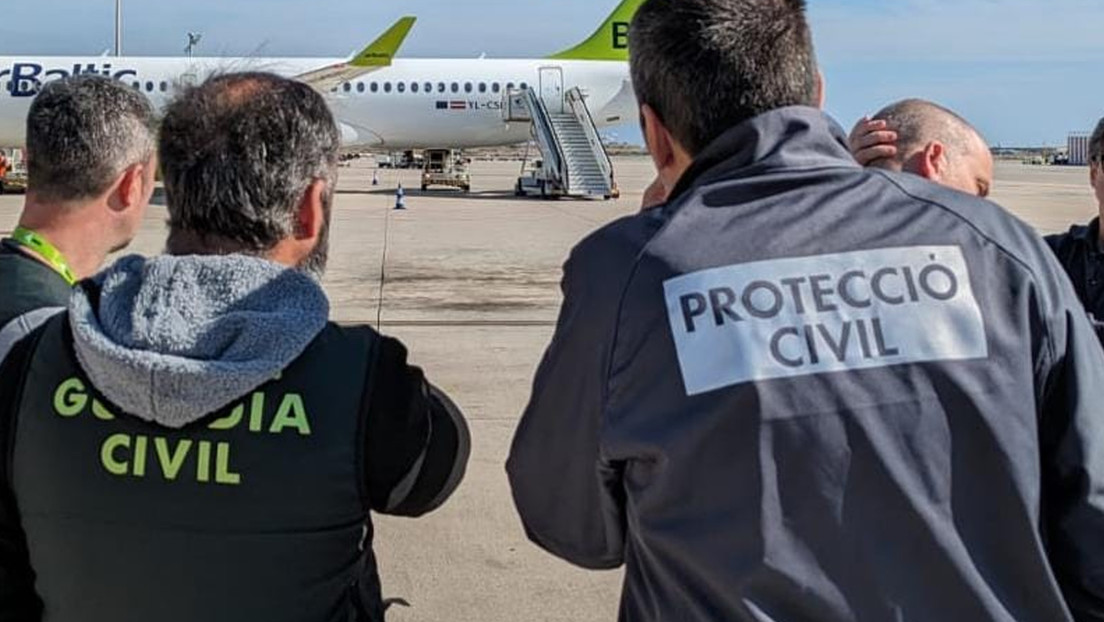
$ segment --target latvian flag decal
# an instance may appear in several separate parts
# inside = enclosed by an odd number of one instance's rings
[[[436,110],[468,110],[468,105],[466,101],[453,100],[455,101],[436,101]]]

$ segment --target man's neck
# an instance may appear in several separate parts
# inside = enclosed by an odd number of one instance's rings
[[[85,206],[49,206],[27,200],[18,226],[31,230],[53,246],[63,255],[68,266],[79,279],[84,279],[96,273],[104,262],[110,250],[110,244],[104,241],[104,233],[93,218],[89,218]],[[32,250],[20,248],[29,256],[47,265],[52,267],[48,260]]]

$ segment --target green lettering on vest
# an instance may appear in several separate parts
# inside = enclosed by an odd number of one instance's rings
[[[59,385],[54,395],[54,408],[59,416],[69,418],[77,416],[87,405],[88,398],[85,386],[78,378],[70,378]]]
[[[179,440],[170,455],[169,444],[167,439],[160,437],[155,437],[154,443],[161,469],[167,481],[175,481],[179,474],[186,458],[193,443],[190,439]]]
[[[139,436],[134,439],[134,456],[132,468],[132,476],[140,478],[145,477],[146,471],[146,464],[148,441],[147,437],[143,436]]]
[[[230,453],[230,444],[224,442],[216,444],[216,471],[215,480],[217,484],[234,485],[240,485],[241,481],[241,475],[231,472],[229,467]]]
[[[196,474],[198,482],[205,483],[210,482],[210,454],[211,446],[209,441],[198,441],[197,467]]]
[[[265,399],[264,393],[259,392],[252,394],[249,430],[252,432],[261,432],[263,425],[263,414]]]
[[[234,408],[228,416],[213,422],[209,425],[209,429],[223,431],[232,429],[239,425],[244,416],[245,406],[242,404]]]
[[[101,448],[101,461],[105,469],[110,473],[117,476],[125,476],[128,471],[128,464],[124,461],[120,461],[115,459],[116,450],[120,448],[129,448],[131,444],[131,440],[126,434],[115,434],[108,438],[103,444]]]
[[[311,431],[309,422],[301,395],[296,394],[286,394],[283,399],[268,432],[273,434],[280,433],[286,428],[295,428],[303,436],[309,436]]]
[[[111,421],[115,419],[115,416],[109,411],[98,400],[92,399],[92,414],[98,419],[102,421]]]

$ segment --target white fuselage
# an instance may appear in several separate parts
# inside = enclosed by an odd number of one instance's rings
[[[347,148],[364,147],[400,149],[489,147],[523,142],[531,136],[528,123],[506,123],[503,110],[507,86],[537,88],[546,100],[561,97],[568,88],[581,87],[597,126],[604,127],[631,122],[638,118],[627,63],[602,61],[507,60],[478,59],[458,60],[409,59],[394,61],[393,66],[368,73],[326,94],[341,130],[343,143]],[[258,70],[294,77],[343,60],[339,59],[276,58],[270,59],[111,57],[0,57],[0,147],[18,147],[24,144],[26,114],[39,84],[75,73],[98,73],[114,77],[144,93],[159,107],[167,102],[178,84],[201,80],[212,72]]]

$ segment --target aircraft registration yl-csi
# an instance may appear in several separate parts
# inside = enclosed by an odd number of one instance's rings
[[[638,113],[627,64],[629,23],[643,0],[623,0],[593,35],[581,44],[543,59],[398,59],[394,58],[415,23],[414,17],[404,17],[365,49],[348,59],[135,57],[107,58],[50,57],[30,58],[0,56],[0,147],[20,147],[24,142],[24,120],[31,101],[43,83],[75,74],[96,73],[120,80],[147,94],[158,106],[168,100],[177,84],[199,80],[216,71],[257,69],[295,77],[326,93],[339,123],[345,147],[385,147],[396,150],[404,149],[492,147],[526,142],[530,136],[529,123],[510,123],[503,118],[503,103],[510,89],[537,88],[545,101],[562,100],[569,89],[579,87],[586,93],[588,106],[598,127],[634,122]]]

